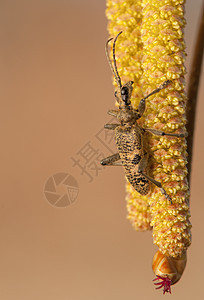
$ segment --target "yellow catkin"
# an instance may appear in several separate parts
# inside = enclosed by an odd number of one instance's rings
[[[119,38],[117,42],[116,49],[117,62],[118,70],[123,82],[131,80],[135,82],[132,96],[132,100],[137,101],[142,98],[144,94],[140,83],[140,79],[142,75],[141,63],[142,59],[142,47],[140,26],[142,21],[142,1],[133,1],[131,0],[127,1],[114,0],[110,1],[107,1],[107,7],[106,14],[109,21],[108,28],[111,37],[115,37],[121,30],[123,33]],[[148,197],[139,195],[128,182],[127,185],[127,198],[126,196],[127,204],[128,217],[135,230],[141,230],[143,231],[151,229],[150,223],[151,219],[150,208],[148,201]],[[116,87],[115,81],[114,83]]]
[[[172,84],[164,90],[148,99],[144,116],[139,121],[142,126],[162,130],[169,133],[184,133],[186,121],[185,115],[186,103],[186,96],[184,90],[184,81],[185,69],[184,65],[185,53],[185,45],[183,39],[183,31],[185,24],[183,13],[184,0],[143,0],[139,1],[133,0],[126,1],[114,0],[107,0],[107,15],[109,22],[108,28],[111,37],[115,37],[118,32],[122,30],[123,34],[117,39],[116,52],[118,70],[123,83],[129,80],[134,80],[134,90],[132,98],[133,107],[138,107],[139,100],[157,87],[167,79],[171,80]],[[190,244],[191,238],[189,216],[189,190],[186,177],[187,173],[187,163],[186,142],[184,138],[166,137],[157,137],[147,133],[146,139],[150,155],[149,164],[149,175],[161,182],[163,186],[172,199],[173,205],[162,195],[159,188],[152,186],[150,194],[144,197],[138,193],[127,183],[127,201],[128,217],[136,230],[144,230],[153,228],[153,241],[163,254],[175,258],[181,256]]]

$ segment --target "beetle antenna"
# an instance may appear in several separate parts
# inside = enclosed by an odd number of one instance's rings
[[[117,37],[123,32],[121,31],[116,37],[113,44],[113,57],[114,67],[113,66],[109,55],[108,46],[109,42],[114,38],[110,38],[106,43],[105,50],[107,58],[108,61],[112,72],[115,78],[117,84],[120,89],[122,88],[121,80],[117,70],[115,55],[115,43],[117,39]],[[115,67],[115,69],[113,68]]]
[[[109,42],[114,38],[110,38],[106,43],[105,50],[108,62],[110,66],[112,72],[116,80],[116,78],[115,70],[114,69],[109,55],[108,46]]]
[[[122,88],[121,79],[118,72],[116,63],[115,52],[115,45],[118,37],[122,32],[122,31],[118,33],[114,40],[113,45],[113,60],[116,74],[117,80],[117,81],[119,84],[120,89]]]

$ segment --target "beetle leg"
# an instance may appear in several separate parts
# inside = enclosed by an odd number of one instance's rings
[[[115,153],[117,154],[114,154],[103,159],[102,159],[100,163],[105,166],[107,165],[108,166],[122,166],[122,161],[117,161],[121,159],[120,158],[119,153]]]
[[[146,152],[144,156],[141,160],[138,167],[138,172],[142,174],[145,177],[151,182],[157,186],[158,187],[159,187],[162,193],[170,202],[172,205],[172,201],[171,197],[170,197],[162,186],[162,184],[149,176],[143,172],[147,165],[147,160],[148,156]]]
[[[149,94],[142,99],[143,100],[145,100],[154,94],[158,93],[159,91],[167,87],[171,82],[172,81],[168,80],[164,82],[163,82],[159,87],[154,90]]]
[[[144,171],[147,165],[148,159],[148,155],[145,151],[144,155],[140,161],[138,167],[138,172],[141,173]]]
[[[162,131],[155,129],[148,128],[144,128],[144,130],[150,132],[155,135],[160,136],[166,136],[164,135],[168,136],[181,137],[187,137],[187,133],[183,133],[185,134],[181,133],[182,134],[177,133],[166,133]]]
[[[116,124],[113,123],[109,124],[105,124],[104,127],[105,129],[114,130],[115,130],[116,127],[120,126],[120,124]]]
[[[145,110],[146,106],[146,104],[145,99],[141,99],[138,106],[138,109],[140,117],[142,116]]]
[[[171,82],[172,81],[168,80],[164,82],[162,83],[164,84],[162,84],[157,88],[154,90],[149,94],[142,99],[140,101],[138,108],[138,110],[140,114],[140,116],[142,116],[145,110],[145,106],[146,106],[145,100],[151,96],[157,93],[161,90],[167,87]]]
[[[108,112],[107,113],[112,116],[117,117],[118,111],[119,110],[108,110]]]

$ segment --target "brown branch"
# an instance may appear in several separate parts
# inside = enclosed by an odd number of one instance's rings
[[[190,178],[192,162],[193,144],[193,136],[195,124],[195,119],[197,100],[199,84],[200,76],[201,72],[202,62],[204,47],[204,4],[202,8],[202,13],[200,21],[198,33],[194,52],[193,57],[190,73],[187,94],[188,99],[187,106],[187,110],[186,114],[188,123],[187,122],[188,139],[187,137],[188,153],[189,157],[188,158],[188,180],[190,184]]]

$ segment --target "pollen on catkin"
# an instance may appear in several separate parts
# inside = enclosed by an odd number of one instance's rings
[[[140,27],[142,20],[142,1],[135,1],[129,0],[127,1],[114,0],[110,1],[107,1],[107,7],[106,14],[109,21],[108,26],[110,37],[114,37],[121,31],[123,31],[122,35],[118,38],[116,51],[118,71],[123,82],[134,80],[134,87],[132,95],[131,102],[138,104],[143,95],[142,87],[140,83],[140,79],[142,75],[141,63],[142,61],[142,47]],[[127,181],[127,198],[126,196],[127,204],[128,218],[135,230],[141,230],[143,231],[151,229],[150,222],[151,220],[150,209],[147,196],[142,196],[136,192]],[[116,88],[116,84],[113,78],[113,82]]]
[[[133,0],[122,1],[118,0],[107,0],[107,8],[106,13],[109,21],[108,28],[111,37],[115,37],[119,31],[123,31],[117,42],[116,55],[118,70],[123,83],[129,80],[134,80],[132,104],[137,109],[139,100],[156,88],[166,80],[173,81],[167,88],[152,96],[147,100],[145,113],[138,123],[145,128],[153,128],[169,133],[185,133],[186,119],[185,115],[186,105],[186,95],[184,91],[185,81],[184,82],[185,68],[184,64],[185,56],[185,46],[183,38],[183,32],[185,24],[184,13],[184,0],[143,0],[139,1]],[[187,146],[185,138],[169,137],[159,137],[148,133],[145,137],[145,147],[149,154],[149,176],[160,182],[166,191],[172,199],[172,205],[162,194],[159,188],[152,185],[149,195],[143,197],[138,193],[127,182],[127,202],[128,218],[136,230],[144,230],[153,228],[153,241],[164,255],[175,258],[182,256],[183,252],[187,249],[191,242],[189,202],[189,189],[187,179]]]

